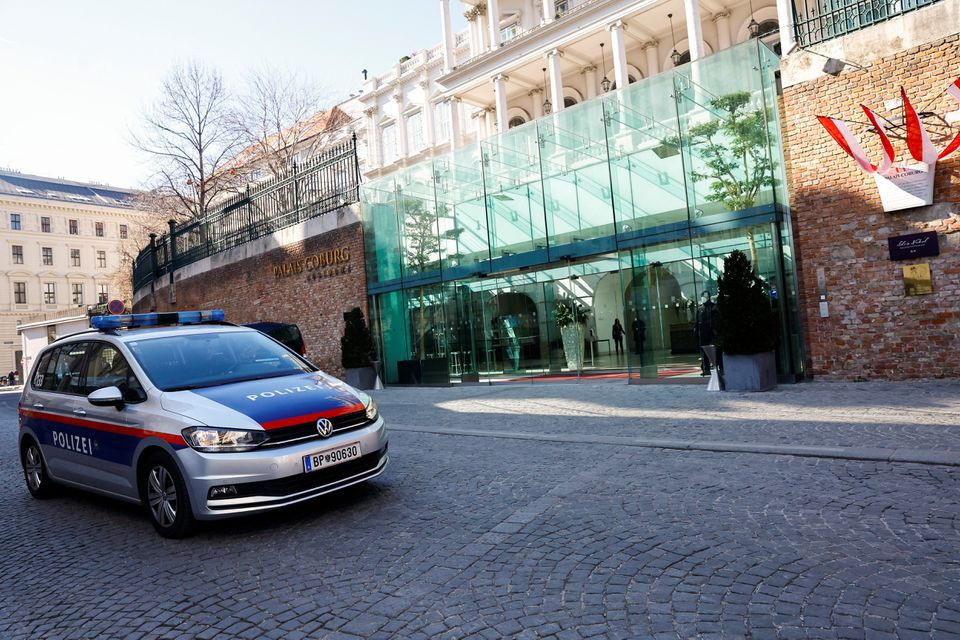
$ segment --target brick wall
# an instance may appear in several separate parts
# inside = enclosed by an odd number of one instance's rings
[[[947,94],[935,97],[960,75],[960,36],[953,36],[873,62],[861,70],[848,68],[838,77],[826,76],[784,89],[785,136],[789,147],[788,170],[809,373],[818,377],[840,379],[894,379],[960,376],[960,152],[938,164],[933,206],[884,214],[873,178],[861,172],[817,122],[816,114],[864,121],[860,102],[880,111],[884,100],[898,98],[901,83],[915,106],[942,116],[959,108]],[[930,230],[939,232],[940,256],[896,262],[889,260],[888,237]],[[929,262],[935,287],[932,295],[905,297],[901,271],[903,265]],[[881,159],[876,135],[866,133],[864,126],[851,125],[875,163]],[[958,132],[956,125],[935,127],[930,119],[928,128],[939,150]],[[830,317],[819,317],[818,268],[824,269]],[[893,140],[900,160],[907,155],[905,140]]]
[[[193,276],[175,281],[176,304],[170,304],[168,286],[157,289],[155,297],[147,295],[133,306],[135,312],[205,309],[223,309],[227,320],[236,323],[271,321],[297,323],[303,335],[309,360],[336,377],[344,375],[340,360],[340,339],[343,329],[343,313],[358,305],[367,314],[361,224],[355,223]]]

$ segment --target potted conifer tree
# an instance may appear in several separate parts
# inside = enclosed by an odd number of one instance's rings
[[[363,313],[359,306],[344,314],[345,325],[344,333],[341,339],[341,363],[345,370],[345,381],[356,389],[374,389],[376,382],[376,371],[372,364],[374,346],[371,333],[365,322]]]
[[[723,275],[718,278],[717,310],[718,314],[716,333],[717,345],[722,354],[724,389],[736,391],[765,391],[776,387],[776,364],[775,351],[778,340],[778,325],[775,312],[763,282],[756,273],[746,255],[738,249],[725,258]]]

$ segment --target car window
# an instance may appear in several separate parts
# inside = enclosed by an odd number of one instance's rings
[[[258,331],[216,333],[208,332],[151,338],[127,342],[127,346],[146,374],[159,389],[169,391],[212,386],[253,379],[281,376],[316,370],[313,367]]]
[[[76,342],[64,345],[58,350],[56,359],[52,358],[46,369],[42,383],[42,390],[66,393],[81,393],[82,389],[80,385],[81,373],[81,368],[90,343],[86,342]]]
[[[60,349],[54,347],[43,354],[37,364],[34,370],[34,376],[32,382],[32,386],[36,389],[42,390],[48,378],[48,374],[52,372],[51,362],[56,363],[56,355]]]
[[[124,399],[129,402],[142,401],[146,397],[141,385],[131,370],[126,360],[116,347],[110,344],[100,343],[87,360],[83,382],[83,393],[86,395],[98,389],[113,386],[117,387],[123,394]]]

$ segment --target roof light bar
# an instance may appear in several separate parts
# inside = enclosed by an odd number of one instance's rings
[[[224,310],[205,310],[201,311],[169,312],[102,316],[95,316],[90,319],[91,328],[98,329],[130,328],[169,325],[183,325],[223,321],[225,316]]]

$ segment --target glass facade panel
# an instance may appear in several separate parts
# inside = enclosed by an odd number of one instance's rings
[[[426,162],[398,174],[396,184],[396,198],[398,218],[400,226],[402,272],[403,278],[417,278],[435,272],[440,272],[441,248],[439,238],[435,188],[432,163]]]
[[[362,187],[361,212],[364,229],[364,244],[366,277],[368,286],[400,279],[400,241],[394,180],[387,178]]]
[[[543,205],[543,186],[541,180],[538,142],[536,125],[528,125],[515,128],[481,143],[491,256],[495,260],[513,264],[512,256],[537,250],[545,253],[547,239]]]
[[[563,110],[537,122],[541,151],[540,155],[547,215],[547,228],[550,238],[550,258],[555,259],[563,256],[597,252],[598,248],[592,243],[579,247],[564,246],[612,236],[615,222],[611,197],[610,174],[607,159],[607,139],[604,118],[603,102],[594,99]]]
[[[613,196],[618,218],[617,236],[622,241],[629,241],[650,234],[687,226],[687,192],[683,161],[680,150],[673,74],[667,73],[633,84],[604,100],[605,118],[607,123]]]
[[[443,257],[442,268],[452,274],[460,273],[465,275],[489,271],[489,243],[480,148],[474,145],[435,160],[434,168],[440,239]]]
[[[776,100],[776,57],[754,40],[540,119],[366,185],[361,192],[371,320],[387,383],[428,384],[506,380],[527,376],[564,379],[603,374],[638,381],[700,376],[709,371],[700,347],[711,343],[718,315],[714,302],[724,257],[737,248],[750,257],[780,313],[779,372],[786,378],[801,374],[803,358],[798,327],[797,292]]]
[[[774,114],[767,107],[761,73],[744,73],[743,69],[760,69],[758,46],[765,49],[761,43],[732,49],[730,54],[710,56],[676,69],[674,80],[678,100],[678,117],[682,154],[685,164],[684,176],[687,186],[691,221],[706,223],[736,215],[742,217],[757,213],[760,206],[773,204],[775,177],[772,170],[768,120]]]

